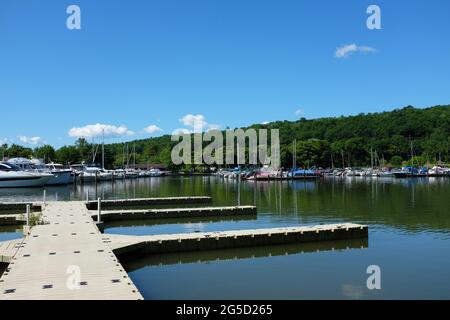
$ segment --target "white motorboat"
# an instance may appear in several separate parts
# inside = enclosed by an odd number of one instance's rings
[[[52,174],[53,176],[47,183],[47,185],[66,185],[73,182],[72,171],[71,169],[64,169],[63,165],[51,163],[46,165],[44,162],[38,159],[31,159],[31,160],[24,158],[13,158],[8,161],[8,163],[15,165],[24,171],[33,172],[38,172]]]
[[[111,172],[107,172],[97,167],[92,167],[84,166],[82,171],[80,175],[81,180],[84,182],[107,181],[113,179],[113,173]]]
[[[156,168],[153,168],[148,171],[149,176],[152,177],[159,177],[164,176],[164,173],[160,170]]]
[[[20,168],[12,164],[8,163],[0,163],[0,188],[38,187],[42,187],[48,183],[48,181],[54,177],[52,174],[40,172],[30,171],[26,171],[20,170]]]
[[[73,182],[73,171],[70,169],[65,169],[63,165],[59,164],[51,163],[46,165],[45,165],[48,170],[50,170],[50,173],[54,175],[54,178],[50,179],[50,181],[46,184],[51,185],[65,185],[69,184]]]

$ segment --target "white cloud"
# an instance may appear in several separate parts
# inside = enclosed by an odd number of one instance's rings
[[[204,130],[208,131],[213,130],[220,130],[221,126],[216,124],[209,124],[206,120],[205,116],[200,114],[196,115],[188,114],[183,117],[179,121],[190,129],[183,128],[177,129],[172,133],[173,135],[182,134],[196,133],[203,132]]]
[[[190,134],[194,132],[191,130],[181,128],[174,130],[172,133],[172,135],[181,135]]]
[[[376,49],[371,47],[365,46],[359,46],[354,43],[352,44],[345,45],[336,49],[335,56],[337,58],[343,58],[347,57],[353,53],[356,52],[363,52],[372,53],[377,51]]]
[[[189,115],[185,115],[182,119],[181,117],[180,122],[189,127],[197,127],[201,126],[202,127],[206,127],[207,123],[204,116],[200,114],[196,115],[188,114]]]
[[[151,134],[154,133],[161,131],[162,131],[162,129],[155,125],[149,125],[148,127],[144,128],[144,132],[147,133]]]
[[[260,124],[265,125],[266,125],[270,123],[269,121],[265,121]]]
[[[298,116],[303,116],[305,113],[303,109],[298,109],[295,111],[295,115]]]
[[[2,145],[8,143],[8,138],[4,138],[0,139],[0,145]]]
[[[37,136],[32,137],[22,136],[18,136],[19,141],[23,143],[33,145],[37,145],[43,142],[42,138]]]
[[[75,127],[69,130],[68,134],[72,137],[79,138],[81,137],[86,138],[92,138],[105,136],[106,138],[109,137],[117,136],[134,135],[134,132],[128,129],[126,126],[122,125],[118,127],[113,125],[101,124],[98,123],[93,125],[87,125],[83,127]]]

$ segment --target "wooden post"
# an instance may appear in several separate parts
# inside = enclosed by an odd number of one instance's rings
[[[45,207],[46,203],[46,189],[44,189],[43,192],[43,204]]]

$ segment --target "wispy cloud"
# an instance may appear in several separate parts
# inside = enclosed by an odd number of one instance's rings
[[[155,125],[149,125],[148,127],[144,128],[143,132],[144,131],[146,133],[152,134],[158,132],[162,131],[163,130],[159,127]]]
[[[92,125],[87,125],[83,127],[75,127],[69,130],[68,134],[72,137],[79,138],[83,137],[84,138],[91,138],[100,137],[104,136],[105,138],[117,136],[134,135],[134,132],[128,129],[126,126],[122,125],[117,127],[117,126],[106,124],[101,124],[97,123]]]
[[[303,116],[305,114],[304,110],[300,108],[301,109],[298,109],[295,111],[295,115],[298,116]]]
[[[337,58],[344,58],[356,52],[360,52],[371,53],[377,52],[378,51],[374,48],[367,46],[359,46],[354,43],[352,44],[345,45],[336,49],[335,56]]]
[[[37,145],[43,142],[42,138],[37,136],[32,137],[22,136],[18,136],[19,141],[25,144],[33,145]]]
[[[9,139],[8,141],[8,138],[0,138],[0,145],[2,145],[8,143]]]

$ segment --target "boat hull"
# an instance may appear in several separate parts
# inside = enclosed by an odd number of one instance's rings
[[[70,171],[66,171],[62,172],[52,172],[53,176],[47,183],[47,185],[65,185],[69,184],[73,182],[72,172]]]
[[[0,188],[19,188],[38,187],[44,187],[53,176],[52,175],[40,176],[36,176],[28,175],[30,176],[10,177],[0,177]]]

